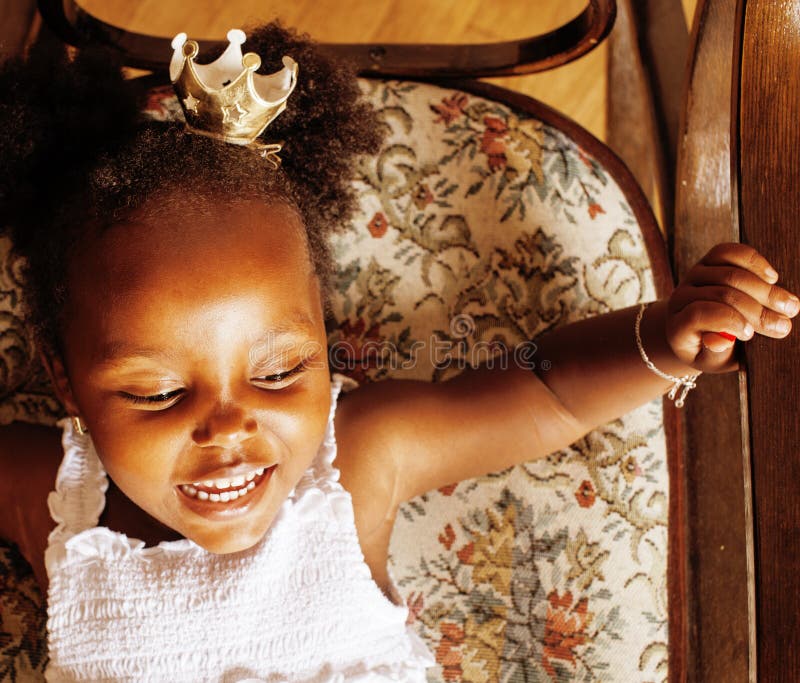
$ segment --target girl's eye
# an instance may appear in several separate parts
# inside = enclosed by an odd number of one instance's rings
[[[177,401],[176,399],[183,394],[184,389],[177,389],[172,391],[151,395],[144,396],[133,394],[126,392],[119,392],[121,396],[131,403],[142,405],[153,410],[161,410],[174,405]]]
[[[278,373],[270,375],[257,377],[253,378],[255,381],[268,384],[279,384],[292,377],[301,373],[305,368],[305,364],[301,362],[301,363],[291,369]]]

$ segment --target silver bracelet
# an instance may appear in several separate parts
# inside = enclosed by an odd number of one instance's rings
[[[682,408],[684,404],[685,398],[689,391],[696,387],[695,381],[701,372],[686,375],[682,377],[677,377],[663,372],[657,369],[647,355],[643,347],[640,332],[640,325],[645,310],[649,303],[642,303],[640,307],[635,322],[635,338],[640,355],[646,366],[657,375],[674,383],[668,394],[668,399],[673,400],[676,408]],[[682,390],[679,397],[675,400],[678,390],[682,388]]]

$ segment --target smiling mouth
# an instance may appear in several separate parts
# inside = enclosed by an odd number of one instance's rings
[[[260,467],[242,475],[229,479],[218,479],[201,481],[190,484],[181,484],[177,487],[187,496],[202,501],[209,501],[215,503],[229,503],[245,497],[259,485],[272,468]]]

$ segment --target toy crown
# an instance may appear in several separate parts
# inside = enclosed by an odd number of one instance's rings
[[[184,113],[188,130],[238,145],[248,146],[255,149],[276,167],[280,162],[277,152],[282,148],[282,143],[262,144],[255,141],[271,122],[285,109],[287,100],[296,85],[298,66],[291,57],[283,56],[283,69],[266,77],[255,73],[262,63],[260,57],[254,53],[242,54],[241,47],[246,38],[243,31],[234,28],[227,33],[229,45],[221,56],[213,63],[203,65],[193,62],[199,50],[198,43],[188,39],[185,33],[178,34],[172,41],[173,54],[170,65],[170,77]]]

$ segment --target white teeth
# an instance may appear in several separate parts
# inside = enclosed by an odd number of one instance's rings
[[[178,485],[183,493],[190,497],[196,498],[202,501],[220,502],[224,503],[234,501],[252,491],[256,485],[255,478],[262,475],[266,468],[259,468],[250,472],[246,475],[242,475],[229,479],[206,480],[189,484]],[[218,489],[215,493],[200,489]]]
[[[201,483],[194,483],[196,487],[202,486],[209,489],[218,489],[221,491],[227,489],[238,489],[245,485],[245,483],[251,481],[257,476],[263,474],[265,468],[260,468],[245,475],[241,475],[228,479],[205,480]]]

